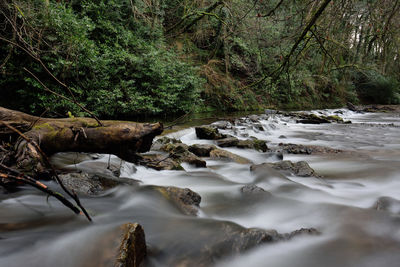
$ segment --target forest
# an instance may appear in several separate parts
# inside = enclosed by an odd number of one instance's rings
[[[399,104],[400,61],[399,56],[400,20],[400,1],[378,0],[344,0],[336,1],[304,0],[256,0],[252,1],[236,0],[217,1],[203,0],[83,0],[56,1],[42,0],[7,0],[0,3],[0,82],[1,94],[0,105],[38,115],[44,112],[53,117],[88,115],[68,98],[80,103],[101,118],[133,118],[143,116],[163,116],[184,114],[189,112],[259,110],[266,107],[276,107],[288,109],[339,107],[347,102],[391,104]]]

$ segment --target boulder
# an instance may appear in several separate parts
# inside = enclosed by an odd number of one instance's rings
[[[400,200],[391,197],[383,196],[385,197],[380,197],[375,203],[373,207],[374,209],[382,211],[386,211],[394,213],[400,214]]]
[[[303,229],[285,234],[281,234],[274,230],[267,230],[255,228],[245,228],[233,223],[223,221],[217,224],[214,223],[215,231],[203,238],[209,241],[201,248],[201,253],[195,253],[181,254],[179,259],[179,257],[168,262],[167,266],[211,266],[215,265],[216,261],[222,258],[235,256],[262,245],[272,244],[276,242],[288,240],[301,234],[308,234],[313,235],[318,231],[314,229]]]
[[[272,167],[273,169],[280,170],[290,171],[298,176],[304,177],[317,176],[314,170],[309,166],[307,162],[303,161],[298,162],[294,163],[286,160],[287,161],[282,161],[274,163],[265,163],[256,165],[252,165],[250,169],[253,171],[258,168],[263,167],[264,165]]]
[[[143,266],[144,260],[147,254],[147,250],[144,230],[140,224],[134,223],[126,223],[104,234],[100,239],[96,241],[96,244],[91,247],[93,249],[88,254],[86,258],[89,259],[82,265],[87,267],[92,266],[105,267],[109,266],[120,267],[136,267]]]
[[[216,141],[217,145],[221,147],[233,147],[238,145],[239,141],[240,140],[235,137],[229,137],[221,139],[220,139]]]
[[[184,170],[180,163],[175,159],[171,158],[169,155],[153,154],[144,154],[146,155],[141,155],[141,160],[140,158],[139,164],[147,167],[150,168],[158,170]]]
[[[247,159],[240,156],[232,153],[228,151],[220,149],[215,149],[210,152],[210,157],[214,159],[223,159],[233,161],[240,164],[249,164],[252,162]]]
[[[206,167],[206,161],[205,161],[201,159],[191,152],[189,151],[189,147],[185,144],[180,144],[182,143],[174,144],[170,143],[165,145],[161,148],[161,150],[169,153],[171,158],[176,160],[178,163],[185,162],[194,165],[197,167]]]
[[[342,153],[343,151],[338,149],[334,149],[326,147],[318,146],[296,144],[294,144],[288,143],[290,144],[279,143],[279,147],[286,153],[293,154],[331,154]]]
[[[264,189],[253,184],[252,184],[244,186],[240,189],[241,193],[246,196],[263,196],[270,195],[272,194],[268,192],[264,190]]]
[[[104,192],[104,191],[123,184],[128,185],[137,185],[138,181],[133,179],[113,177],[111,176],[102,176],[95,174],[91,174],[82,172],[80,173],[72,173],[60,174],[59,177],[64,186],[70,190],[82,195],[95,195]]]
[[[201,196],[197,193],[187,188],[181,188],[169,186],[169,187],[154,186],[154,188],[162,194],[165,198],[173,203],[183,214],[188,215],[192,215],[197,216],[198,210],[201,200]]]
[[[226,137],[226,135],[222,134],[220,134],[216,128],[208,126],[198,126],[200,127],[195,127],[195,130],[197,138],[201,139],[214,140],[222,139]]]
[[[173,138],[166,137],[162,137],[154,141],[152,146],[151,149],[154,150],[159,151],[163,145],[171,143],[174,144],[182,143],[181,141]]]
[[[228,121],[222,120],[224,121],[217,121],[212,123],[211,126],[221,129],[230,129],[232,128],[232,124]]]
[[[208,157],[210,156],[210,152],[214,149],[216,149],[217,148],[213,145],[203,144],[195,144],[190,146],[189,146],[188,150],[197,156],[202,157]]]

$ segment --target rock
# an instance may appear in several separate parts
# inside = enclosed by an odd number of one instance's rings
[[[104,192],[104,191],[123,184],[133,185],[137,185],[137,181],[133,179],[125,178],[120,178],[108,176],[102,176],[95,174],[90,174],[82,172],[80,173],[72,173],[62,174],[58,175],[61,181],[69,190],[74,191],[79,194],[88,195],[95,195]]]
[[[259,116],[255,115],[249,115],[248,118],[250,121],[254,123],[259,122],[259,118],[260,120]]]
[[[285,139],[288,138],[284,135],[281,135],[280,134],[279,139]]]
[[[301,228],[301,229],[293,231],[294,232],[283,234],[282,237],[284,239],[289,240],[295,237],[303,235],[310,235],[314,236],[322,234],[316,229],[314,228]]]
[[[385,197],[380,197],[376,202],[373,207],[374,209],[384,211],[388,211],[394,213],[400,214],[400,200],[394,199],[396,198],[389,197],[383,196]]]
[[[210,152],[210,157],[214,159],[225,159],[233,161],[240,164],[249,164],[252,162],[247,159],[240,156],[232,153],[225,150],[219,149],[215,149]]]
[[[92,250],[86,255],[87,261],[82,265],[87,267],[92,266],[105,267],[109,266],[120,267],[137,267],[142,266],[147,253],[145,234],[141,225],[136,223],[127,223],[103,235],[100,239],[96,241],[95,245],[91,246]]]
[[[201,201],[201,196],[197,193],[187,188],[167,187],[155,186],[154,188],[158,191],[167,199],[173,202],[176,207],[182,212],[187,215],[197,215],[199,206]]]
[[[190,146],[189,146],[188,150],[197,156],[202,157],[208,157],[210,156],[210,152],[214,149],[216,149],[217,148],[213,145],[201,144],[195,144]]]
[[[171,143],[174,144],[182,143],[181,141],[173,138],[166,137],[162,137],[154,141],[151,149],[156,151],[161,150],[161,148],[163,145]]]
[[[318,146],[305,145],[295,144],[286,144],[280,143],[279,145],[285,153],[294,154],[333,154],[340,153],[344,152],[342,150],[334,149],[326,147]]]
[[[265,245],[287,240],[300,234],[307,234],[307,229],[301,229],[298,234],[293,233],[281,234],[274,230],[267,230],[255,228],[244,228],[234,223],[221,221],[223,222],[214,223],[213,232],[202,237],[208,242],[198,249],[203,253],[196,253],[180,254],[180,257],[174,259],[166,264],[169,266],[214,266],[217,260],[226,257],[232,257],[238,255],[261,245]],[[314,231],[310,230],[310,234],[313,235]]]
[[[184,170],[183,168],[177,160],[173,159],[168,155],[154,154],[144,154],[146,155],[141,155],[141,160],[140,158],[139,164],[147,167],[150,168],[158,170]]]
[[[265,165],[269,166],[276,170],[283,170],[292,172],[298,176],[305,177],[316,176],[315,171],[309,166],[307,162],[303,161],[300,161],[295,163],[285,160],[287,161],[283,161],[274,163],[265,163],[256,165],[252,165],[250,169],[253,171],[257,168],[261,167]]]
[[[172,158],[178,161],[179,163],[184,162],[194,165],[197,167],[206,167],[206,161],[204,161],[188,150],[190,148],[185,144],[172,144],[170,143],[165,145],[160,149],[163,151],[170,153],[171,158]]]
[[[265,109],[265,114],[267,115],[271,115],[276,114],[279,112],[277,110],[267,109]]]
[[[253,141],[254,150],[255,149],[259,151],[266,152],[268,151],[268,147],[266,143],[266,141],[257,139],[251,141]]]
[[[256,124],[253,124],[253,129],[257,131],[257,130],[260,131],[265,131],[264,126],[263,128],[262,124],[258,123],[254,123]]]
[[[240,190],[243,195],[250,196],[271,195],[272,194],[268,192],[264,190],[264,189],[253,184],[250,185],[247,185],[241,188]]]
[[[226,135],[220,134],[216,128],[208,126],[198,126],[200,127],[195,127],[196,136],[200,139],[215,140],[221,139],[226,137]]]
[[[211,126],[221,129],[230,129],[232,128],[232,124],[228,121],[222,120],[224,121],[217,121],[212,123]]]
[[[330,123],[332,122],[328,119],[322,116],[320,116],[313,114],[298,113],[297,117],[301,118],[295,121],[298,123],[309,124],[317,124],[326,123]]]
[[[235,137],[228,137],[226,138],[217,140],[217,145],[221,147],[232,147],[236,146],[239,142],[239,140]]]
[[[251,140],[240,140],[236,146],[239,148],[246,148],[253,149],[264,152],[268,151],[268,148],[266,144],[266,141],[262,140],[255,139]]]

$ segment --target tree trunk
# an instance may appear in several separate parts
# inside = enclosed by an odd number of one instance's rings
[[[124,121],[102,121],[103,126],[99,126],[95,119],[87,118],[67,118],[63,119],[41,118],[16,111],[0,107],[0,139],[5,140],[16,134],[12,127],[22,132],[26,139],[19,137],[15,146],[17,160],[19,167],[27,171],[40,171],[44,170],[43,157],[32,142],[36,143],[42,151],[49,155],[59,152],[73,151],[78,152],[82,152],[105,153],[114,154],[128,161],[136,161],[136,152],[145,152],[149,150],[151,146],[153,138],[162,133],[163,127],[161,123],[150,124],[146,123],[139,123]]]

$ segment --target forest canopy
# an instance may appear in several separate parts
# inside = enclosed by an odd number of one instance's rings
[[[182,114],[192,111],[233,110],[251,110],[269,106],[292,108],[310,108],[339,106],[346,102],[396,104],[400,102],[399,89],[400,73],[399,48],[400,40],[400,0],[344,0],[340,1],[322,0],[297,1],[293,0],[227,0],[223,1],[209,0],[69,0],[4,0],[0,5],[0,105],[37,114],[50,110],[54,116],[85,115],[76,105],[49,92],[60,94],[79,102],[102,118],[133,117],[141,115]]]

